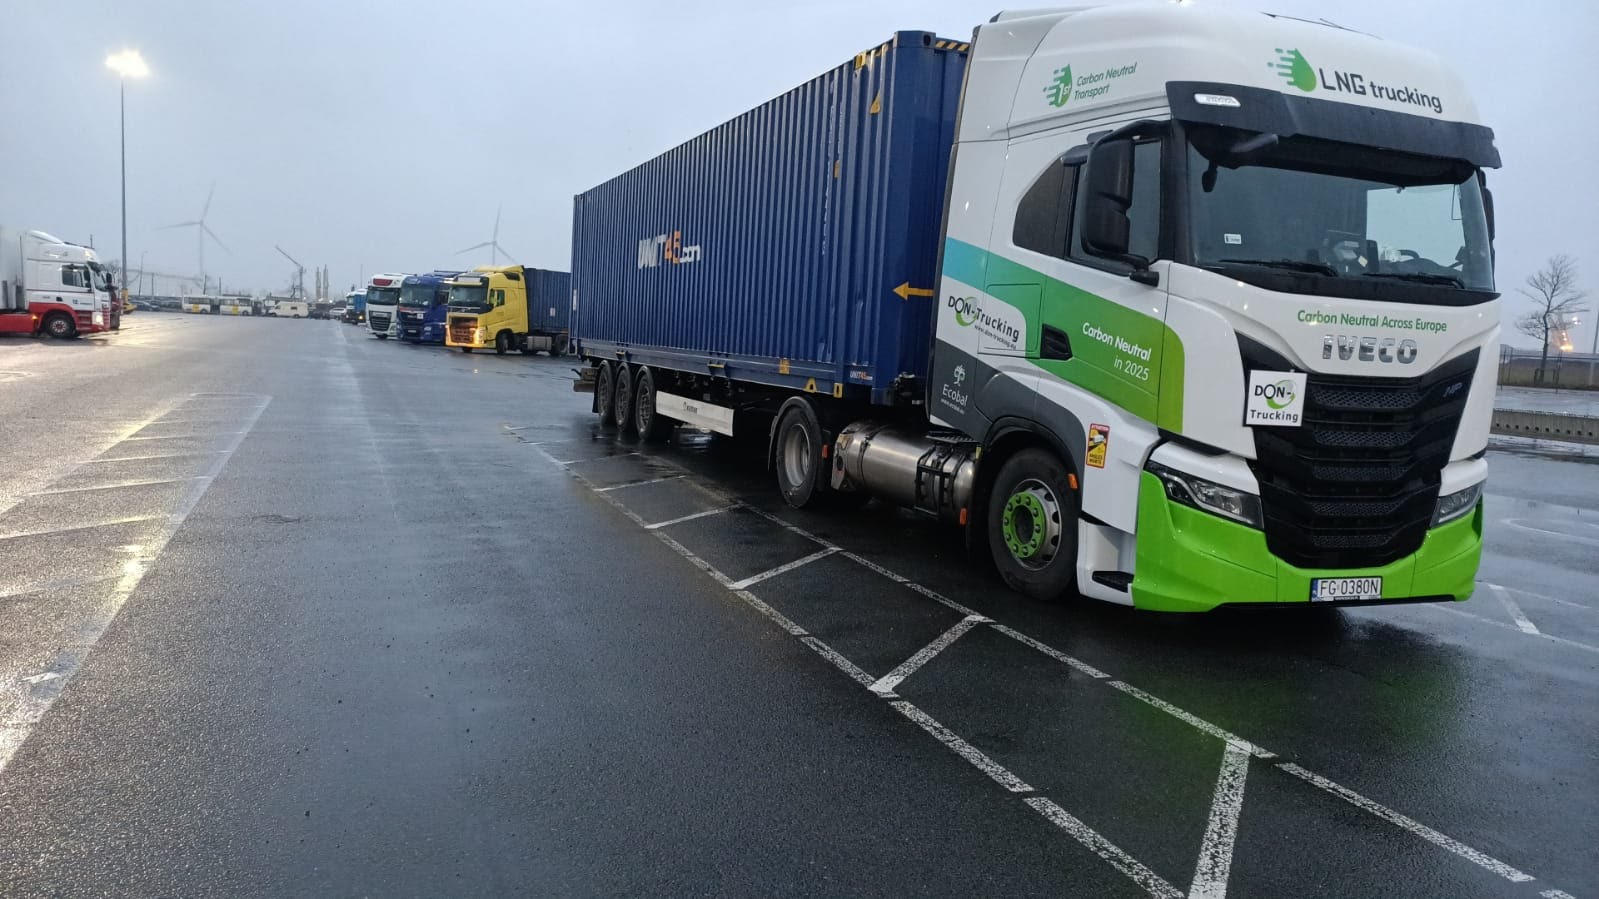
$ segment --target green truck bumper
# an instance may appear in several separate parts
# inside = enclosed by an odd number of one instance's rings
[[[1481,555],[1482,504],[1471,514],[1429,532],[1418,552],[1384,566],[1358,569],[1323,570],[1299,568],[1282,561],[1268,552],[1264,532],[1170,501],[1156,476],[1144,472],[1139,493],[1136,573],[1130,587],[1135,607],[1159,611],[1207,611],[1224,604],[1310,604],[1311,580],[1320,577],[1382,576],[1382,601],[1449,598],[1460,601],[1470,597]]]

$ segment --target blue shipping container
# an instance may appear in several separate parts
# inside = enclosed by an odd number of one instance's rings
[[[569,333],[570,328],[572,300],[571,290],[572,278],[571,273],[539,269],[524,268],[527,281],[530,329],[535,333],[552,335]]]
[[[919,400],[931,350],[935,277],[947,176],[968,45],[922,32],[901,32],[878,47],[575,198],[573,238],[574,333],[584,354],[632,361],[751,382],[812,389],[885,404],[912,393]]]

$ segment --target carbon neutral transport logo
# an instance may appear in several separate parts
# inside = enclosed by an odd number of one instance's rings
[[[1443,104],[1439,97],[1411,87],[1383,83],[1365,73],[1346,70],[1328,70],[1314,67],[1298,49],[1276,48],[1277,59],[1268,63],[1268,68],[1272,69],[1289,84],[1306,93],[1318,91],[1347,94],[1384,100],[1397,104],[1422,107],[1438,114],[1443,114]]]
[[[1115,81],[1136,73],[1137,61],[1123,66],[1094,71],[1074,76],[1072,66],[1068,64],[1053,71],[1051,80],[1044,88],[1046,104],[1057,108],[1062,107],[1075,97],[1080,102],[1096,99],[1107,95],[1111,90]]]

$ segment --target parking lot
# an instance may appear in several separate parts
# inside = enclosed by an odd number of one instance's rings
[[[730,439],[684,430],[659,447],[603,430],[570,384],[574,360],[459,353],[380,342],[343,323],[140,315],[108,340],[0,342],[0,424],[9,463],[0,479],[0,723],[0,885],[9,893],[634,893],[1258,896],[1584,896],[1599,893],[1599,597],[1599,467],[1546,455],[1490,454],[1487,547],[1476,596],[1466,604],[1163,617],[1090,602],[1042,604],[1012,594],[968,555],[959,532],[875,502],[854,514],[795,512],[781,503],[760,460],[764,434]]]

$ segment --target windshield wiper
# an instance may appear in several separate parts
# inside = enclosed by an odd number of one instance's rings
[[[1301,272],[1319,274],[1336,277],[1338,273],[1334,268],[1323,263],[1285,259],[1270,260],[1228,258],[1216,260],[1220,263],[1243,264],[1282,269]]]
[[[1465,289],[1465,284],[1460,278],[1450,275],[1423,273],[1368,272],[1363,274],[1367,277],[1387,278],[1429,284],[1448,285],[1458,288]]]

